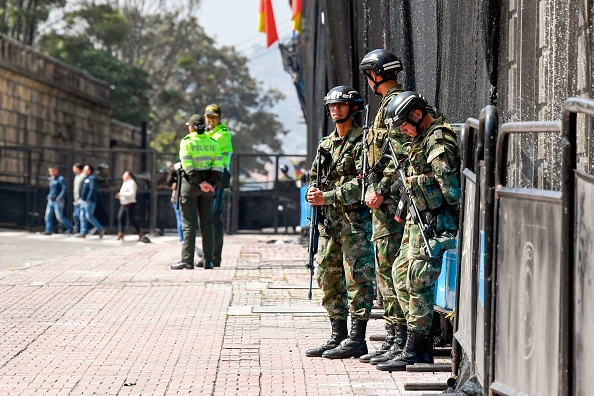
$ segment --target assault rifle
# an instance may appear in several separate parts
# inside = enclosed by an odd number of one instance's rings
[[[318,251],[318,245],[319,233],[318,224],[319,206],[311,206],[311,214],[309,226],[309,246],[308,244],[309,259],[306,266],[310,271],[310,281],[309,286],[308,299],[312,300],[312,294],[313,280],[315,268],[315,256]],[[321,184],[321,153],[318,149],[316,163],[316,170],[317,170],[315,183],[313,187],[319,188]]]
[[[433,257],[430,246],[428,242],[427,234],[431,232],[431,227],[424,222],[420,212],[414,200],[413,194],[406,184],[406,176],[401,163],[399,162],[391,142],[390,138],[386,138],[381,150],[382,157],[373,165],[372,172],[384,168],[390,160],[394,163],[397,175],[397,181],[391,186],[391,190],[400,189],[401,193],[401,198],[398,207],[400,213],[404,206],[406,204],[413,220],[419,228],[423,241],[427,247],[429,257]]]
[[[366,182],[368,170],[368,153],[369,147],[367,141],[367,133],[369,129],[368,121],[369,115],[369,103],[365,107],[365,116],[363,130],[362,138],[363,142],[362,143],[363,147],[362,154],[362,174],[359,176],[362,180],[361,204],[365,204]]]

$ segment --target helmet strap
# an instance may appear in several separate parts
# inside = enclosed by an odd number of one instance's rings
[[[344,123],[349,120],[352,116],[353,114],[352,109],[350,109],[348,114],[345,118],[337,120],[331,120],[336,124],[340,124]]]
[[[425,109],[419,108],[420,111],[421,109],[422,114],[421,118],[416,122],[412,121],[407,115],[407,122],[413,126],[415,127],[418,136],[419,135],[422,133],[421,125],[424,119],[427,114],[427,110]]]
[[[382,84],[391,80],[391,79],[386,78],[382,78],[379,82],[374,82],[374,87],[373,85],[372,90],[375,96],[376,95],[381,96],[381,94],[378,94],[377,91],[378,87]]]
[[[336,120],[332,119],[332,122],[336,124],[341,124],[347,121],[354,115],[353,106],[350,102],[349,105],[349,111],[346,117],[342,118],[343,119]],[[326,105],[326,112],[329,117],[330,115],[329,105]]]

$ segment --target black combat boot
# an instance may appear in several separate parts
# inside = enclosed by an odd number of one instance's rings
[[[346,319],[339,320],[335,319],[330,319],[332,328],[332,334],[330,339],[326,343],[319,347],[310,349],[305,352],[307,357],[322,357],[322,355],[325,351],[336,348],[344,340],[348,338],[348,334],[347,321]]]
[[[323,353],[322,357],[332,359],[341,359],[355,357],[359,357],[368,353],[368,351],[365,336],[367,324],[367,320],[362,320],[351,318],[351,332],[350,337],[341,342],[340,345],[333,349],[328,350]]]
[[[430,333],[422,334],[409,329],[407,336],[407,341],[403,352],[396,358],[382,363],[378,363],[376,367],[378,370],[391,372],[394,371],[405,371],[407,365],[413,365],[416,363],[434,363],[432,352],[433,346],[432,337]]]
[[[407,337],[407,325],[394,325],[395,332],[394,341],[392,347],[385,353],[381,355],[372,358],[369,362],[373,365],[391,360],[397,357],[404,349],[406,343]]]
[[[389,351],[392,346],[394,342],[395,335],[395,331],[394,326],[387,322],[385,323],[386,335],[385,341],[382,344],[379,349],[375,350],[375,351],[364,355],[359,358],[359,362],[360,361],[364,363],[369,363],[372,358],[382,355]]]

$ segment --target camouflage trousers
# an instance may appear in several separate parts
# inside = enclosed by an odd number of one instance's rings
[[[427,334],[431,329],[434,307],[434,284],[441,271],[441,264],[443,253],[436,257],[426,260],[420,259],[420,249],[423,243],[419,227],[415,224],[406,222],[400,252],[393,268],[395,285],[398,301],[406,319],[408,327],[420,333]]]
[[[374,294],[373,285],[375,277],[373,245],[370,239],[370,233],[359,233],[335,237],[319,237],[318,253],[316,259],[318,264],[317,273],[317,282],[324,294],[322,305],[327,311],[330,318],[340,320],[347,319],[350,312],[352,318],[368,320],[373,304]]]
[[[377,276],[376,282],[383,299],[384,318],[389,325],[406,325],[406,320],[397,298],[394,282],[393,273],[393,266],[398,254],[402,237],[402,228],[399,232],[381,237],[374,240],[376,272]]]

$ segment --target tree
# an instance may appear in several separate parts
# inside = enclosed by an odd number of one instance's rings
[[[25,44],[29,45],[33,45],[40,24],[46,21],[52,9],[64,7],[67,0],[31,0],[27,1],[21,0],[0,0],[0,33],[6,34],[10,37]]]
[[[207,35],[192,14],[200,1],[188,0],[183,3],[175,3],[177,8],[172,8],[170,2],[142,0],[110,0],[97,5],[95,1],[80,1],[76,9],[65,14],[62,26],[50,29],[39,42],[40,49],[107,81],[114,86],[111,101],[115,117],[126,122],[137,123],[140,118],[149,121],[149,129],[153,136],[153,146],[164,151],[177,151],[179,139],[187,133],[185,122],[191,113],[201,113],[208,103],[217,103],[223,111],[223,118],[235,136],[234,149],[236,153],[277,153],[281,151],[281,137],[287,132],[271,109],[284,95],[276,90],[263,90],[262,83],[251,76],[247,66],[248,59],[239,55],[233,47],[217,47],[213,39]],[[254,159],[251,166],[263,170],[262,164]]]
[[[83,70],[109,83],[112,87],[109,102],[113,110],[112,116],[118,120],[135,125],[150,118],[151,114],[149,98],[152,87],[149,82],[149,76],[144,70],[133,66],[117,58],[114,54],[116,49],[126,38],[128,31],[128,25],[125,19],[119,12],[108,5],[100,5],[90,4],[85,7],[65,14],[65,34],[60,34],[53,30],[42,36],[39,42],[40,50],[45,53]]]

